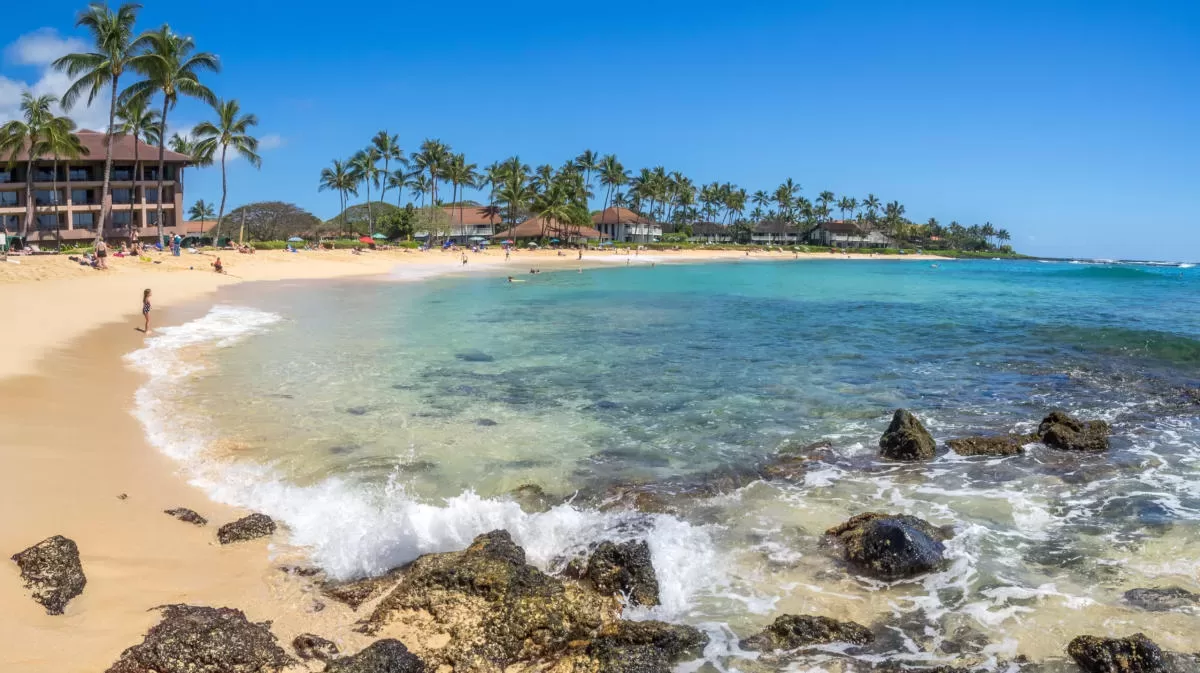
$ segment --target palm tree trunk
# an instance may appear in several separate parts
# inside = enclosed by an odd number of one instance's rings
[[[27,162],[26,189],[26,216],[22,231],[23,244],[29,235],[29,230],[34,220],[35,202],[33,198],[33,175],[34,159],[32,150],[34,144],[31,140],[30,147],[30,156]]]
[[[134,220],[133,216],[135,207],[133,195],[133,190],[131,187],[129,214],[129,224],[128,222],[130,243],[134,242],[135,235]],[[135,134],[134,143],[135,156],[134,173],[135,181],[140,172],[139,145],[139,139]]]
[[[227,145],[222,145],[221,161],[222,175],[222,197],[219,208],[217,220],[215,224],[215,228],[216,234],[214,238],[214,244],[219,248],[221,222],[226,204],[227,189],[226,168],[226,157]]]
[[[163,211],[162,207],[165,157],[165,146],[167,131],[167,118],[169,97],[164,96],[164,101],[161,119],[161,126],[157,182],[157,210],[156,221],[158,241],[161,243],[163,239]],[[217,225],[219,229],[219,221]]]
[[[366,183],[366,193],[368,217],[368,234],[373,236],[373,221],[370,194],[370,178],[367,178]]]
[[[111,211],[111,197],[112,142],[118,95],[118,76],[114,74],[112,81],[109,120],[106,134],[104,174],[102,184],[101,209],[100,220],[96,228],[96,240],[103,239],[104,229]]]
[[[58,194],[57,185],[57,169],[59,158],[56,153],[53,159],[52,168],[53,172],[52,179],[52,190],[56,229],[56,243],[58,248],[61,249],[61,224],[59,221]]]

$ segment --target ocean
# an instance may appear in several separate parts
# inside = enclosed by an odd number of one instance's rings
[[[999,669],[1020,658],[1056,662],[1076,634],[1145,631],[1166,648],[1194,645],[1197,611],[1143,612],[1122,601],[1127,589],[1173,585],[1200,592],[1200,337],[1200,270],[1184,265],[1002,261],[789,261],[678,265],[648,262],[626,266],[517,276],[518,284],[493,275],[247,286],[230,291],[207,315],[155,335],[127,359],[148,376],[133,409],[156,447],[179,461],[191,480],[219,500],[267,513],[286,524],[286,552],[303,554],[337,579],[379,574],[425,553],[462,549],[477,534],[504,527],[541,568],[554,572],[601,540],[647,539],[662,592],[662,606],[626,609],[627,616],[693,623],[713,637],[704,658],[721,670],[749,665],[737,642],[784,612],[852,619],[889,634],[869,656],[823,647],[799,659],[803,667],[825,668],[848,657],[926,665],[964,662]],[[1070,453],[1033,445],[1021,456],[964,458],[947,451],[928,463],[902,464],[878,460],[878,441],[896,407],[912,410],[937,439],[1032,430],[1051,408],[1113,424],[1112,448],[1104,453]],[[911,514],[955,529],[943,571],[887,584],[852,574],[821,544],[824,529],[865,511]],[[801,474],[779,479],[729,480],[789,449],[824,441],[832,447]]]

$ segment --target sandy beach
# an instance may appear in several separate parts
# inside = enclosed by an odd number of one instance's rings
[[[458,253],[387,251],[354,255],[349,252],[222,254],[228,275],[213,273],[210,254],[157,255],[152,263],[130,258],[111,259],[108,272],[85,268],[58,256],[20,257],[0,265],[0,286],[6,295],[6,357],[0,360],[0,444],[0,505],[7,514],[0,530],[0,549],[8,556],[57,533],[77,541],[88,586],[59,616],[48,616],[23,587],[16,564],[6,563],[0,580],[0,669],[55,673],[105,670],[158,619],[153,607],[175,603],[238,607],[254,621],[272,620],[274,633],[285,646],[299,632],[317,632],[353,652],[372,639],[350,630],[362,613],[313,593],[312,583],[279,570],[288,559],[275,558],[263,540],[225,546],[216,543],[216,527],[245,514],[212,502],[179,475],[177,466],[149,446],[130,412],[140,376],[126,369],[120,357],[140,347],[140,301],[143,288],[153,288],[153,326],[177,324],[203,314],[221,288],[236,283],[376,276],[412,280],[446,273],[526,273],[530,270],[580,267],[574,253],[518,251],[508,262],[499,250],[471,255],[465,268]],[[774,259],[791,260],[794,254],[708,251],[656,252],[634,254],[585,252],[583,266]],[[163,514],[163,510],[183,506],[209,518],[208,526],[195,527]],[[803,258],[846,259],[840,255],[817,254]],[[905,260],[938,259],[910,254]],[[418,642],[422,634],[406,634]]]

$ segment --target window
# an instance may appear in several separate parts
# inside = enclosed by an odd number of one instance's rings
[[[132,203],[132,190],[128,188],[117,188],[112,190],[112,203],[117,204],[128,204]]]
[[[172,180],[172,181],[176,179],[176,167],[171,165],[165,165],[164,170],[165,180]]]
[[[0,207],[8,207],[17,206],[19,203],[19,193],[15,191],[0,191]]]
[[[73,228],[92,229],[95,223],[95,214],[90,212],[85,212],[81,213],[73,213]]]
[[[19,230],[20,226],[20,217],[16,215],[10,215],[6,216],[0,216],[0,224],[2,224],[4,229],[11,230]]]
[[[129,181],[133,179],[133,169],[128,166],[124,166],[118,167],[114,166],[111,175],[111,179],[115,181]]]
[[[89,168],[81,167],[71,167],[69,173],[69,179],[72,181],[87,181],[91,180],[91,172]]]
[[[143,180],[158,180],[157,176],[158,174],[156,165],[155,167],[143,167]]]
[[[16,182],[15,176],[13,172],[9,170],[0,169],[0,183],[7,183]]]
[[[34,190],[35,201],[36,205],[53,205],[57,202],[56,194],[53,190]]]
[[[93,205],[95,202],[92,197],[92,190],[82,189],[71,189],[71,200],[73,205]]]
[[[147,203],[158,203],[158,192],[157,188],[146,188],[144,191],[145,195],[145,199]]]
[[[132,220],[132,213],[127,210],[123,211],[113,211],[111,217],[114,227],[123,228],[128,226]]]
[[[40,229],[54,229],[58,227],[58,215],[51,213],[49,214],[39,214],[37,217],[37,227]]]
[[[146,220],[148,225],[153,226],[157,224],[157,211],[148,211],[146,214]]]
[[[35,167],[34,172],[34,181],[47,182],[54,180],[54,171],[51,169]]]

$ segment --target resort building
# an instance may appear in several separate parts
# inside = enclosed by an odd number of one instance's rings
[[[609,207],[593,215],[592,220],[595,229],[612,240],[622,242],[656,242],[660,240],[664,232],[660,225],[625,208],[615,207]]]
[[[448,238],[463,242],[473,239],[478,240],[489,238],[495,234],[497,225],[502,222],[500,210],[484,207],[465,205],[461,208],[447,206],[443,208],[450,217],[450,230]]]
[[[786,244],[791,245],[800,242],[803,233],[797,228],[779,220],[762,220],[751,229],[751,241],[756,244],[778,245]]]
[[[556,239],[561,243],[581,244],[591,241],[598,241],[609,238],[600,231],[592,227],[572,225],[565,225],[552,218],[546,219],[532,217],[507,230],[500,232],[490,237],[494,240],[536,240],[547,239],[552,242]]]
[[[865,228],[853,221],[847,220],[833,220],[823,223],[810,237],[811,241],[818,245],[833,247],[888,247],[892,244],[892,240],[882,232]]]
[[[716,243],[729,243],[734,241],[733,233],[728,226],[714,222],[698,222],[692,225],[692,235],[687,239],[691,242]]]
[[[137,163],[135,167],[135,140],[129,136],[114,136],[112,146],[111,202],[110,220],[104,228],[104,237],[115,239],[139,238],[152,241],[157,234],[157,203],[162,200],[164,234],[185,234],[183,223],[183,169],[192,162],[186,155],[165,151],[164,180],[161,195],[158,190],[158,147],[137,141]],[[25,243],[53,243],[59,240],[75,242],[93,239],[100,216],[105,150],[105,133],[83,130],[76,134],[88,152],[77,160],[58,160],[56,175],[53,156],[38,157],[33,164],[34,223],[25,234]],[[11,236],[22,234],[27,211],[26,188],[28,156],[19,154],[14,164],[0,163],[0,228]]]

